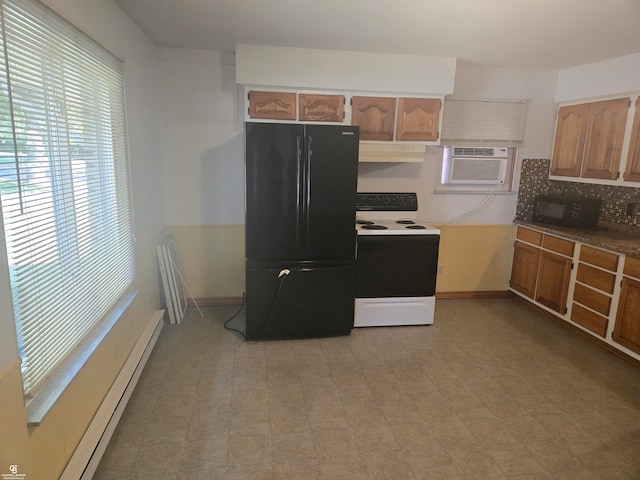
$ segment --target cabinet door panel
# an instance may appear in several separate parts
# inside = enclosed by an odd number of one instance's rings
[[[392,141],[395,118],[396,99],[384,97],[360,97],[354,96],[352,99],[352,125],[360,125],[360,140],[379,140]]]
[[[629,103],[629,97],[611,100],[591,103],[582,166],[582,177],[590,178],[617,179]]]
[[[250,118],[267,119],[296,120],[296,93],[278,92],[249,91],[249,114]]]
[[[299,94],[299,119],[302,121],[313,121],[340,122],[344,119],[344,97],[341,95]]]
[[[626,168],[624,176],[624,179],[628,181],[640,182],[640,96],[636,101],[634,118]]]
[[[589,104],[582,104],[578,105],[565,106],[558,109],[558,114],[551,166],[551,174],[563,176],[579,176],[581,168],[581,161],[583,153],[585,140],[589,109]]]
[[[540,250],[534,247],[516,241],[514,245],[514,250],[513,263],[510,284],[511,288],[532,298],[534,297],[539,260],[540,254]]]
[[[540,303],[560,313],[565,314],[571,266],[572,262],[570,258],[563,257],[549,252],[543,251],[540,255],[540,262],[535,299]]]
[[[635,280],[628,278],[623,278],[617,314],[612,338],[616,342],[640,354],[640,281]]]
[[[440,99],[405,98],[400,98],[398,102],[398,116],[397,123],[396,140],[417,141],[435,141],[438,137],[438,133],[440,113]]]

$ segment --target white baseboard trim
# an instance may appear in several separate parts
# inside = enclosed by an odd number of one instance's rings
[[[90,480],[94,474],[120,418],[133,391],[149,356],[164,325],[164,310],[156,310],[152,316],[126,361],[98,410],[61,476],[59,480]]]

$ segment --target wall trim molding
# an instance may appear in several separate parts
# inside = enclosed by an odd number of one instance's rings
[[[515,294],[511,294],[515,298],[529,307],[534,309],[549,318],[568,328],[620,358],[640,368],[640,360],[637,359],[627,354],[623,351],[604,341],[573,324],[556,315],[551,312],[546,310],[540,306],[532,303],[522,296]]]
[[[456,291],[440,292],[436,292],[436,299],[466,299],[489,298],[504,298],[513,296],[513,294],[507,290],[499,290],[497,291]]]
[[[243,302],[243,297],[203,297],[199,298],[188,298],[187,303],[188,307],[195,307],[196,305],[201,307],[216,306],[226,306],[241,305]]]
[[[103,401],[65,468],[60,479],[65,480],[88,479],[92,478],[105,451],[113,433],[151,353],[163,327],[164,310],[156,310],[152,315]]]

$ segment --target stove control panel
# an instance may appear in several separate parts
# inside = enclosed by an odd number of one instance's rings
[[[362,193],[358,192],[356,200],[356,211],[417,211],[417,193]]]

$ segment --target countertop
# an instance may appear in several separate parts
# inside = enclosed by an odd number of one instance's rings
[[[586,244],[629,256],[640,257],[640,228],[633,227],[627,228],[613,224],[600,226],[594,229],[578,229],[546,224],[529,220],[515,219],[514,224],[529,227],[547,233]]]

